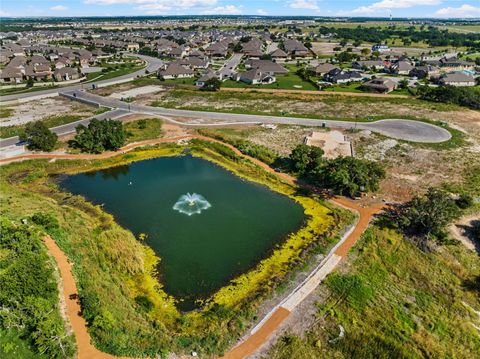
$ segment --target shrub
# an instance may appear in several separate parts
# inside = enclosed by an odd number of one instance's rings
[[[28,142],[28,148],[31,150],[37,150],[49,152],[53,150],[57,144],[58,136],[54,133],[48,129],[48,128],[43,122],[39,121],[34,121],[36,122],[27,123],[23,134],[20,135],[20,140]]]
[[[86,128],[84,125],[77,126],[76,131],[77,133],[74,139],[73,144],[77,147],[86,152],[96,153],[100,153],[107,150],[118,150],[125,143],[127,135],[121,122],[116,120],[104,120],[92,119]]]

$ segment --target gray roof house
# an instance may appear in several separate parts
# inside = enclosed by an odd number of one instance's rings
[[[194,71],[189,68],[184,67],[176,63],[172,63],[168,65],[166,69],[159,72],[160,75],[165,79],[186,78],[193,77],[194,73],[192,72]]]
[[[257,84],[269,84],[275,82],[276,80],[275,76],[267,73],[265,73],[258,69],[252,69],[245,72],[238,74],[237,80],[250,84],[254,85]]]
[[[265,73],[274,74],[286,74],[289,72],[286,68],[279,64],[269,60],[246,60],[245,64],[247,68],[258,69],[263,72]]]
[[[388,93],[394,90],[397,86],[397,84],[393,81],[389,79],[385,78],[377,78],[365,82],[361,85],[367,88],[376,92],[383,93]]]
[[[474,86],[475,84],[475,80],[473,76],[465,74],[461,72],[453,72],[443,75],[439,80],[439,84],[444,85],[459,86],[457,87],[466,86]]]

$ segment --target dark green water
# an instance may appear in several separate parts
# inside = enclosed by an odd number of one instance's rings
[[[303,208],[289,198],[272,191],[266,187],[243,180],[220,167],[205,160],[186,156],[153,159],[138,162],[124,166],[62,178],[60,185],[64,190],[81,195],[96,204],[103,204],[106,211],[114,215],[117,221],[136,235],[143,233],[149,235],[145,243],[153,248],[161,260],[159,269],[160,279],[168,293],[181,300],[179,307],[185,310],[193,309],[195,299],[205,298],[233,278],[251,268],[267,255],[274,245],[282,241],[287,234],[299,228],[304,220]],[[201,194],[212,206],[198,214],[190,216],[177,212],[172,208],[182,194],[187,192]]]

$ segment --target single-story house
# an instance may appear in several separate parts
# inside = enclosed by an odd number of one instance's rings
[[[202,74],[202,75],[195,83],[196,86],[199,87],[203,87],[207,81],[213,78],[215,78],[218,76],[210,69],[208,70]]]
[[[172,63],[168,65],[166,69],[159,72],[160,76],[161,76],[165,79],[185,78],[189,78],[194,76],[194,73],[192,69],[184,67],[176,63]]]
[[[439,82],[439,84],[444,85],[459,86],[457,87],[466,86],[475,86],[475,79],[473,76],[465,74],[461,72],[453,72],[444,75],[440,77]]]
[[[331,71],[324,76],[325,80],[331,83],[335,83],[339,84],[352,82],[361,81],[363,78],[362,74],[358,72],[354,71],[343,71],[339,69],[336,68]]]
[[[80,74],[76,68],[66,67],[65,68],[57,69],[55,70],[54,75],[55,80],[60,82],[61,81],[66,81],[75,80],[80,78]]]
[[[254,85],[257,84],[269,84],[275,82],[276,80],[275,76],[267,73],[265,73],[258,69],[252,69],[245,72],[238,74],[237,80],[240,81],[245,82],[245,83]]]
[[[325,64],[320,64],[310,69],[311,73],[317,76],[322,76],[331,71],[337,68],[337,67],[329,63],[323,63]]]
[[[393,81],[389,79],[385,78],[377,78],[365,82],[361,85],[372,90],[376,92],[383,93],[388,93],[392,91],[397,88],[397,84]]]
[[[275,62],[268,60],[246,60],[245,64],[247,68],[258,69],[263,72],[265,73],[274,74],[286,74],[289,72],[286,68],[279,64]]]
[[[390,66],[390,72],[393,73],[403,75],[407,75],[414,67],[410,62],[406,61],[398,61]]]

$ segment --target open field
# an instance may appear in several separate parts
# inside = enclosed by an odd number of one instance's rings
[[[30,102],[21,103],[16,105],[2,106],[2,111],[6,116],[0,118],[0,138],[6,138],[18,135],[24,127],[26,123],[40,120],[45,122],[48,127],[52,127],[76,121],[80,119],[89,117],[103,112],[106,109],[89,106],[78,102],[70,101],[61,97],[55,97],[53,98],[46,98]]]
[[[306,94],[280,93],[273,94],[256,92],[238,92],[234,93],[223,91],[210,93],[186,89],[177,89],[152,96],[145,96],[138,100],[138,103],[162,107],[196,110],[252,114],[278,115],[327,119],[360,120],[387,118],[400,118],[425,119],[445,121],[460,116],[473,119],[477,116],[478,112],[467,110],[458,106],[427,102],[414,99],[380,97],[376,98],[366,97],[354,97],[330,95],[319,96]]]
[[[279,338],[277,344],[261,357],[275,359],[332,357],[339,358],[369,358],[472,357],[480,350],[478,336],[480,301],[476,284],[480,271],[477,254],[459,244],[444,246],[435,253],[426,254],[420,251],[400,235],[392,231],[374,226],[365,233],[361,242],[357,244],[350,258],[338,272],[331,274],[317,290],[319,300],[316,306],[316,311],[310,319],[310,329],[305,333],[295,330],[295,323],[287,323],[285,332]]]

